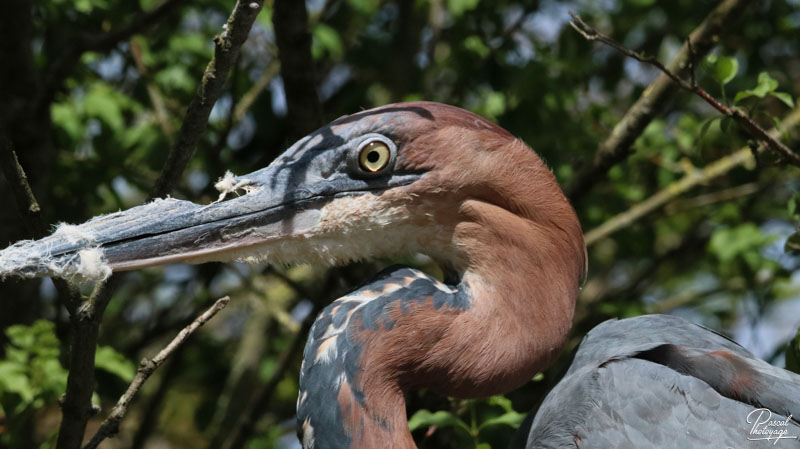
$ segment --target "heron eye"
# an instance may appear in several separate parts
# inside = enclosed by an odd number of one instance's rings
[[[360,150],[359,159],[360,168],[370,173],[375,173],[386,167],[390,159],[391,154],[387,145],[380,141],[372,141],[366,145]]]

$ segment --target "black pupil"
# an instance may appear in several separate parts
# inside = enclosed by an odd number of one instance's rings
[[[379,160],[380,156],[378,152],[376,151],[370,151],[367,155],[367,160],[371,163],[375,163]]]

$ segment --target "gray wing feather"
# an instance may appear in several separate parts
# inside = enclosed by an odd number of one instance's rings
[[[609,363],[595,369],[585,368],[565,379],[550,393],[540,409],[530,429],[527,448],[578,448],[582,449],[605,448],[706,448],[710,449],[775,447],[772,442],[749,440],[752,425],[747,423],[747,417],[754,407],[723,396],[701,380],[680,374],[661,365],[640,359],[627,359]],[[800,425],[790,420],[787,435],[800,435]],[[792,447],[800,446],[799,440],[782,440],[777,444]]]
[[[649,447],[672,448],[735,448],[800,447],[800,439],[773,441],[752,440],[752,425],[747,422],[748,414],[761,407],[769,407],[775,420],[793,415],[786,427],[789,436],[800,436],[800,376],[768,364],[723,335],[677,317],[658,315],[649,315],[619,321],[611,320],[598,325],[584,338],[566,375],[544,400],[528,430],[526,448],[642,448]],[[743,385],[741,390],[730,390],[732,386]]]

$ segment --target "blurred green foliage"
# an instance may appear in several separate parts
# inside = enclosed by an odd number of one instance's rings
[[[68,372],[63,368],[60,360],[61,346],[55,332],[55,325],[49,320],[38,320],[30,325],[16,325],[8,327],[5,331],[8,341],[4,349],[4,357],[0,362],[0,415],[9,417],[8,432],[0,433],[0,441],[8,447],[15,447],[27,437],[19,434],[26,431],[23,423],[35,415],[37,411],[56,402],[66,389]],[[135,368],[132,363],[110,346],[97,347],[95,362],[96,368],[110,373],[129,383],[135,375]],[[46,440],[51,444],[54,439],[54,434]],[[94,403],[100,402],[96,396]]]
[[[667,62],[716,3],[689,1],[618,0],[606,2],[435,0],[307,0],[316,85],[326,120],[390,102],[423,99],[458,105],[492,119],[537,150],[563,185],[569,184],[658,72],[584,39],[568,27],[568,8],[627,46]],[[148,442],[200,448],[226,436],[259,387],[276,382],[267,410],[257,418],[249,448],[289,448],[295,440],[293,421],[300,359],[291,358],[286,374],[273,378],[304,317],[317,304],[332,300],[392,262],[412,264],[439,276],[442,271],[427,258],[388,260],[330,271],[321,267],[272,268],[216,264],[149,269],[128,274],[105,314],[97,357],[97,403],[107,412],[136,372],[135,362],[154,353],[215,298],[230,294],[233,303],[190,341],[170,365],[159,369],[133,404],[119,439],[106,442],[107,447],[144,447]],[[590,272],[578,306],[574,336],[564,354],[594,325],[607,318],[632,316],[651,311],[678,314],[732,335],[767,360],[797,369],[797,337],[798,320],[777,319],[799,315],[800,193],[799,173],[765,151],[756,163],[741,165],[674,198],[663,207],[589,247]],[[36,188],[47,222],[82,222],[91,217],[140,204],[155,181],[201,77],[232,4],[221,0],[183,2],[132,37],[105,49],[82,52],[44,106],[47,126],[28,132],[46,139],[46,156],[30,156],[20,147],[22,162]],[[213,184],[227,169],[241,175],[265,166],[290,143],[286,99],[274,66],[278,59],[270,1],[258,19],[175,196],[202,203],[218,198]],[[679,92],[632,146],[633,153],[573,204],[586,232],[750,143],[748,136],[693,95]],[[796,0],[778,0],[754,4],[720,36],[717,48],[697,67],[696,82],[728,105],[742,108],[765,128],[776,126],[786,139],[797,139],[797,130],[781,127],[800,90],[800,8]],[[0,368],[0,413],[6,421],[2,444],[31,448],[49,443],[57,428],[58,398],[65,389],[69,323],[47,279],[34,288],[33,313],[2,309],[21,325],[8,327]],[[421,447],[505,447],[524,413],[533,408],[557,379],[564,358],[516,392],[479,401],[450,400],[425,391],[408,394],[410,424]],[[73,2],[35,0],[30,7],[31,36],[18,44],[31,50],[32,67],[44,84],[63,55],[84,37],[121,28],[161,1],[83,0]],[[37,92],[20,92],[21,101],[33,101]],[[253,102],[234,116],[245,100]]]

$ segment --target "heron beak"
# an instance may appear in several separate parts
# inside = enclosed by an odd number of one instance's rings
[[[123,211],[97,217],[81,225],[61,225],[52,235],[37,241],[18,242],[0,252],[0,278],[11,276],[24,277],[54,276],[81,281],[103,279],[113,271],[121,271],[179,262],[195,263],[236,259],[273,261],[263,248],[283,248],[286,253],[292,239],[303,240],[314,233],[325,213],[325,205],[347,196],[364,196],[408,181],[401,177],[397,180],[358,180],[330,171],[315,169],[321,163],[307,160],[283,160],[248,175],[237,177],[227,176],[216,185],[223,193],[219,201],[205,205],[174,199],[161,199]],[[276,260],[283,263],[291,263],[295,261]],[[233,198],[223,200],[226,195]]]

